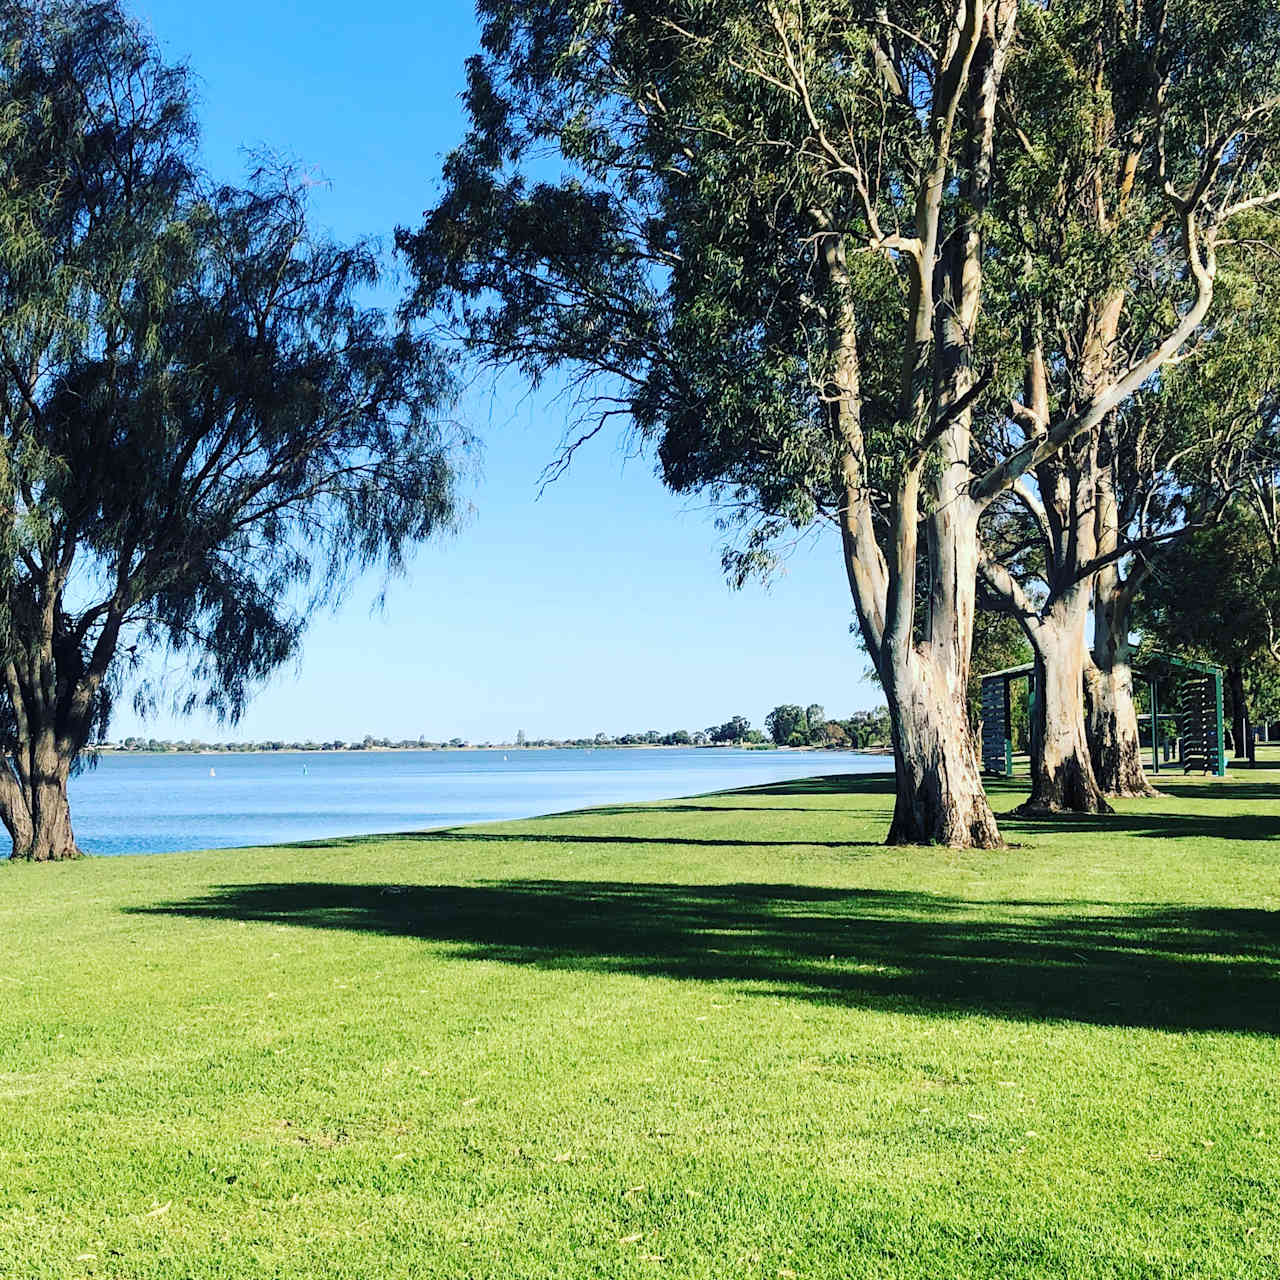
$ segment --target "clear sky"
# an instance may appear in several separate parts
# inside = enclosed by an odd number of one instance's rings
[[[478,474],[467,485],[473,513],[461,536],[420,551],[407,577],[392,584],[381,612],[370,611],[379,582],[361,582],[338,615],[315,619],[300,659],[259,694],[236,730],[165,716],[143,723],[122,709],[111,732],[187,738],[355,738],[373,736],[511,740],[520,728],[531,737],[702,727],[743,713],[757,726],[777,702],[820,702],[834,716],[880,702],[850,628],[853,615],[836,540],[828,533],[799,548],[772,587],[730,591],[719,570],[720,536],[704,504],[665,492],[649,458],[627,458],[620,439],[598,439],[539,500],[539,477],[564,429],[564,410],[552,400],[531,398],[516,385],[470,406],[484,447]],[[219,178],[243,175],[245,146],[280,150],[326,178],[313,203],[319,221],[341,237],[377,235],[388,245],[396,224],[414,224],[437,190],[440,161],[461,133],[462,64],[477,43],[475,18],[466,0],[298,0],[131,0],[170,57],[189,61],[199,82],[206,163]]]

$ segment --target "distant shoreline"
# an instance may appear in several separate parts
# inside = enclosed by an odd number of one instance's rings
[[[242,748],[223,747],[158,749],[126,748],[113,744],[102,744],[88,749],[96,754],[128,757],[150,756],[325,755],[401,754],[415,752],[482,752],[609,751],[678,751],[729,750],[758,753],[775,752],[793,754],[835,752],[860,755],[892,755],[889,747],[845,747],[714,744],[604,744],[589,745],[519,745],[511,744],[451,746],[447,745],[344,747],[272,747],[246,746]]]

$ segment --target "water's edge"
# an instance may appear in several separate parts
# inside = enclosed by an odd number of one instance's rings
[[[618,749],[586,748],[434,751],[110,753],[72,781],[72,807],[78,842],[90,854],[117,855],[257,847],[372,835],[388,835],[552,815],[606,805],[660,801],[810,777],[885,772],[887,755],[858,752],[762,751],[706,748]]]

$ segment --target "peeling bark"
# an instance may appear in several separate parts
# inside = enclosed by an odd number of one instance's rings
[[[885,690],[893,727],[897,797],[889,842],[993,848],[1001,839],[983,787],[965,701],[975,609],[978,505],[970,500],[973,343],[982,291],[981,214],[989,195],[997,90],[1016,26],[1016,0],[961,6],[942,58],[929,117],[930,158],[916,191],[915,234],[884,236],[874,227],[875,248],[897,252],[908,279],[898,418],[918,433],[892,486],[874,505],[862,421],[857,315],[836,218],[814,211],[832,298],[827,333],[832,370],[823,395],[836,437],[843,441],[843,498],[839,514],[847,575],[865,644]],[[963,195],[956,226],[942,226],[948,180],[962,146]],[[928,616],[922,620],[917,589],[918,542],[923,528],[929,566]],[[940,465],[924,479],[930,460]]]
[[[982,784],[980,762],[968,722],[966,698],[974,609],[977,511],[959,502],[940,519],[936,514],[927,524],[932,582],[929,638],[916,641],[902,619],[910,620],[907,602],[914,597],[915,519],[901,522],[895,548],[894,616],[900,621],[897,629],[880,630],[877,609],[867,609],[857,584],[876,577],[883,564],[869,553],[866,541],[846,532],[848,571],[868,651],[873,654],[891,715],[895,765],[895,811],[888,838],[889,844],[942,844],[957,848],[996,848],[1003,842]]]
[[[942,844],[958,848],[997,848],[1003,843],[981,781],[980,765],[962,700],[956,700],[946,671],[914,652],[898,678],[885,687],[891,705],[895,752],[895,809],[888,839],[889,844]]]
[[[1126,660],[1104,670],[1093,661],[1085,667],[1086,732],[1095,774],[1099,786],[1106,795],[1114,797],[1153,797],[1160,794],[1151,783],[1145,771],[1138,732],[1138,723],[1132,690],[1132,672]]]
[[[1141,580],[1139,570],[1132,571],[1129,580],[1122,583],[1115,563],[1100,570],[1095,581],[1093,660],[1086,665],[1084,690],[1088,741],[1096,779],[1105,795],[1120,797],[1152,797],[1159,794],[1147,777],[1142,759],[1136,710],[1132,692],[1131,647],[1129,643],[1129,616],[1134,594]],[[1101,521],[1115,508],[1109,484],[1099,483]],[[1117,527],[1118,521],[1112,516],[1106,524],[1108,534]]]
[[[930,573],[929,629],[927,645],[913,645],[906,662],[890,673],[885,688],[896,710],[893,720],[897,736],[896,799],[889,843],[940,843],[955,847],[994,848],[1002,844],[997,823],[984,789],[976,743],[968,723],[967,694],[976,598],[978,508],[966,499],[957,499],[936,509],[927,526]],[[960,466],[942,472],[942,485],[961,483]]]
[[[1078,590],[1059,603],[1028,633],[1035,653],[1036,695],[1032,718],[1032,788],[1030,797],[1018,810],[1023,816],[1044,816],[1061,813],[1104,814],[1112,812],[1095,777],[1084,721],[1083,694],[1085,656],[1084,627],[1084,592]]]

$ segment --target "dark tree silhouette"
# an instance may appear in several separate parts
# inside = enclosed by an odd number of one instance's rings
[[[0,367],[0,734],[0,815],[13,839],[13,855],[45,861],[77,856],[66,791],[69,773],[96,732],[103,730],[130,664],[156,648],[178,655],[186,672],[178,692],[140,684],[143,701],[164,696],[235,719],[253,686],[295,652],[311,609],[336,595],[350,570],[378,563],[395,570],[411,544],[450,524],[453,514],[452,437],[436,416],[448,386],[442,366],[424,341],[392,329],[383,313],[358,301],[379,271],[372,246],[332,244],[309,230],[304,185],[285,170],[264,166],[244,189],[213,188],[197,170],[188,75],[165,61],[115,3],[6,5],[0,18]]]

